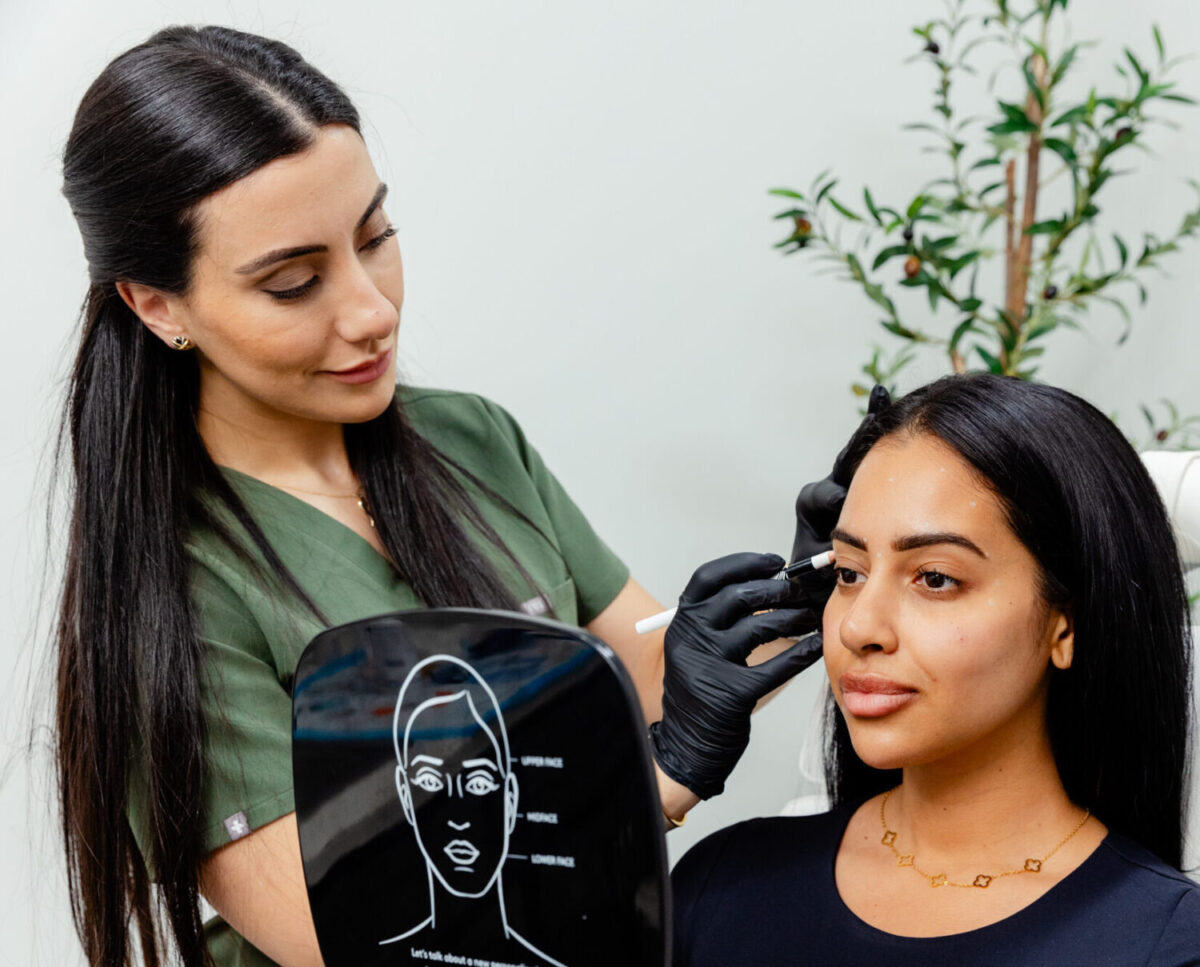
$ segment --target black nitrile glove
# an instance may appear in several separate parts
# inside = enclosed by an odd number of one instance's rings
[[[677,612],[665,635],[665,672],[662,720],[649,727],[654,756],[665,773],[704,800],[718,794],[749,741],[751,713],[758,700],[819,659],[822,650],[808,638],[765,663],[751,667],[744,664],[747,656],[756,646],[783,636],[803,634],[815,625],[811,611],[795,606],[800,590],[789,582],[772,579],[786,563],[776,554],[738,553],[721,558],[697,568],[681,596]]]
[[[827,551],[831,548],[830,534],[838,519],[850,482],[849,456],[857,439],[872,423],[876,415],[891,405],[891,398],[885,387],[876,384],[870,394],[867,414],[849,441],[836,458],[831,473],[826,478],[804,485],[795,504],[797,522],[790,564]],[[801,605],[814,611],[819,626],[820,617],[835,583],[835,573],[832,568],[803,572],[791,580],[803,591],[798,600]]]

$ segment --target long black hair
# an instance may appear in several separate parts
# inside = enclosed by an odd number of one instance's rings
[[[1069,798],[1092,811],[1109,827],[1136,840],[1174,867],[1180,866],[1189,732],[1190,613],[1177,548],[1162,500],[1136,452],[1107,417],[1084,400],[1061,389],[984,373],[945,377],[899,399],[859,436],[850,457],[854,469],[877,441],[898,433],[930,434],[957,451],[998,498],[1013,532],[1038,561],[1043,599],[1073,616],[1074,658],[1068,670],[1051,669],[1046,723],[1057,768]],[[855,755],[843,715],[835,707],[827,724],[826,773],[834,803],[868,797],[896,784],[898,772],[870,769]]]
[[[195,427],[199,373],[193,353],[173,352],[151,334],[120,298],[114,285],[125,280],[186,294],[198,241],[194,212],[199,201],[275,159],[307,149],[322,125],[341,123],[360,131],[358,113],[342,91],[283,43],[220,27],[170,27],[114,59],[85,93],[64,151],[64,191],[82,234],[90,281],[60,439],[60,452],[69,456],[74,486],[63,590],[55,635],[58,655],[55,757],[73,914],[89,964],[122,967],[132,961],[131,926],[136,925],[143,961],[156,966],[174,949],[187,967],[207,963],[199,911],[198,874],[203,855],[201,797],[205,727],[198,698],[205,658],[189,600],[185,537],[191,527],[207,526],[224,535],[248,563],[252,544],[268,563],[264,575],[314,607],[210,458]],[[379,418],[344,429],[348,455],[395,569],[426,604],[514,608],[516,599],[469,532],[504,549],[467,494],[471,482],[412,428],[395,401]],[[133,757],[148,775],[148,843],[139,850],[126,817]],[[244,533],[236,536],[213,507],[230,512]],[[523,581],[529,575],[507,555]]]

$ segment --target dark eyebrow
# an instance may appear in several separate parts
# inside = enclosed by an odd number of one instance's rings
[[[835,527],[831,532],[830,537],[831,541],[836,541],[847,544],[861,551],[867,551],[866,542],[844,530]]]
[[[362,227],[384,200],[388,192],[388,187],[385,183],[380,183],[370,203],[364,213],[360,218],[356,225],[356,229]]]
[[[906,536],[893,541],[892,546],[895,551],[904,552],[925,547],[943,544],[949,544],[962,547],[985,559],[987,555],[972,541],[966,537],[952,532],[933,532]],[[868,549],[865,541],[839,528],[834,528],[831,534],[831,540],[838,541],[864,552]]]
[[[236,269],[236,274],[243,275],[253,274],[275,263],[311,254],[325,252],[329,249],[324,245],[309,245],[272,250]],[[380,183],[371,201],[355,226],[356,230],[364,225],[386,197],[388,190],[387,184]]]
[[[949,544],[965,548],[983,558],[987,558],[986,553],[967,537],[951,532],[933,532],[902,537],[893,542],[893,549],[900,552],[941,544]]]

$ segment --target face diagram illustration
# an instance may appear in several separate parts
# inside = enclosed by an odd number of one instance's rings
[[[457,658],[441,654],[421,661],[409,672],[398,694],[393,721],[393,739],[396,757],[395,784],[405,818],[413,829],[425,866],[429,897],[429,917],[402,933],[379,942],[383,945],[407,941],[453,953],[488,957],[495,961],[563,966],[521,937],[507,922],[501,872],[509,851],[509,838],[517,818],[519,785],[512,771],[507,732],[494,692],[472,666]]]

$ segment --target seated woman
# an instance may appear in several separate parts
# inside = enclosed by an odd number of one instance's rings
[[[676,967],[788,964],[1200,965],[1200,887],[1179,872],[1188,734],[1189,614],[1177,553],[1164,509],[1137,455],[1108,419],[1064,390],[979,374],[944,378],[910,394],[864,423],[845,454],[853,476],[833,537],[837,583],[824,612],[824,659],[832,691],[826,768],[834,809],[822,816],[755,819],[715,833],[688,853],[674,870]]]

